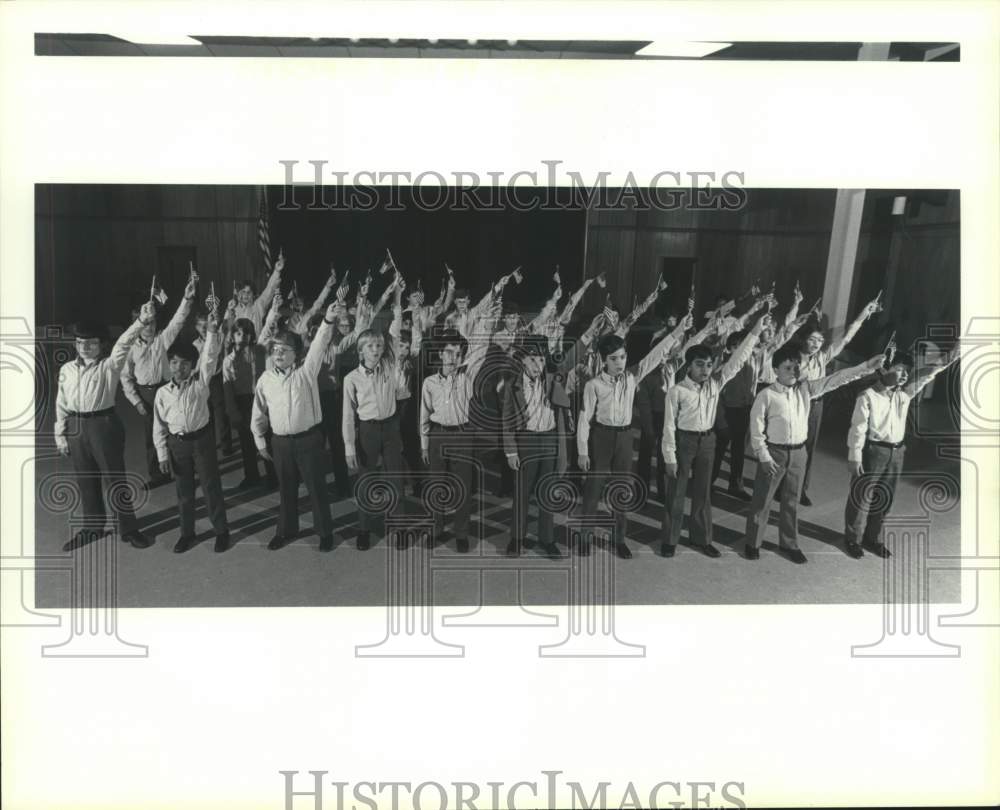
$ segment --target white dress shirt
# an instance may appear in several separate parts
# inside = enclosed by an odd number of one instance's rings
[[[191,309],[193,299],[184,297],[167,326],[150,340],[145,340],[141,335],[137,337],[130,350],[127,361],[121,376],[122,387],[127,399],[134,405],[139,405],[142,401],[136,389],[137,385],[145,386],[158,385],[169,378],[169,365],[166,352],[178,336]]]
[[[587,381],[583,390],[583,408],[577,424],[577,447],[579,456],[589,456],[588,446],[591,421],[595,419],[600,424],[613,427],[621,427],[631,424],[634,399],[638,384],[649,372],[658,367],[677,341],[673,334],[668,334],[639,362],[635,373],[627,371],[615,378],[603,371]]]
[[[664,406],[664,421],[661,450],[667,464],[676,464],[676,438],[675,433],[677,429],[695,432],[709,431],[713,428],[723,387],[741,371],[751,357],[757,338],[757,334],[749,333],[736,350],[704,383],[697,384],[688,376],[667,390]]]
[[[801,380],[791,386],[776,382],[758,394],[751,409],[750,426],[750,442],[754,453],[760,462],[772,461],[766,444],[797,445],[806,442],[811,400],[870,372],[868,364],[862,364],[815,380]]]
[[[524,393],[527,419],[525,429],[532,432],[544,432],[553,430],[556,425],[554,412],[546,395],[545,386],[545,376],[541,375],[533,381],[527,374],[522,374],[522,389]]]
[[[269,424],[274,434],[281,436],[300,433],[316,426],[322,419],[318,386],[318,374],[335,326],[324,319],[301,365],[282,371],[273,366],[263,373],[256,385],[251,421],[251,429],[258,449],[266,449],[266,434]]]
[[[66,449],[68,445],[66,438],[66,419],[73,413],[86,413],[114,408],[116,393],[121,373],[127,359],[131,344],[137,337],[143,325],[138,319],[118,338],[108,357],[86,362],[79,357],[62,365],[59,372],[54,431],[55,442],[60,449]]]
[[[216,333],[208,332],[197,367],[185,381],[179,384],[172,380],[158,389],[154,401],[153,440],[159,462],[168,461],[168,435],[194,432],[208,425],[210,416],[208,402],[210,394],[209,381],[218,368],[222,342]]]

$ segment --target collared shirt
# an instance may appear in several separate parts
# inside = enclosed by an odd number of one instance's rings
[[[193,299],[184,298],[166,327],[149,341],[139,336],[132,345],[121,377],[123,389],[127,398],[135,406],[142,402],[136,389],[137,385],[145,386],[158,385],[169,378],[169,365],[167,351],[171,344],[176,340],[191,309]]]
[[[132,343],[137,337],[142,327],[141,322],[137,320],[118,338],[108,357],[89,362],[77,358],[62,365],[59,372],[54,433],[56,444],[62,448],[66,447],[66,420],[71,413],[85,413],[103,410],[114,407],[118,383]]]
[[[801,378],[805,380],[816,380],[826,375],[826,369],[829,364],[834,358],[831,348],[823,348],[812,355],[805,356],[801,363]]]
[[[869,372],[869,368],[865,363],[816,380],[801,380],[789,387],[776,382],[758,394],[752,407],[750,421],[750,444],[759,461],[767,462],[772,460],[767,448],[768,443],[790,445],[800,444],[806,441],[808,430],[808,418],[812,400]]]
[[[356,421],[382,420],[393,416],[396,411],[396,396],[398,381],[398,364],[383,358],[374,369],[369,369],[362,364],[349,373],[344,380],[344,405],[342,419],[342,431],[346,456],[355,455],[355,439]]]
[[[604,370],[586,382],[583,391],[583,408],[577,424],[577,444],[578,454],[585,457],[589,455],[588,444],[591,421],[596,418],[597,422],[606,426],[619,427],[631,424],[634,400],[638,384],[647,374],[658,366],[678,341],[670,333],[653,347],[637,366],[635,374],[628,370],[614,379]]]
[[[217,333],[209,332],[206,339],[197,369],[181,384],[171,381],[158,389],[154,401],[153,442],[160,462],[168,461],[169,456],[167,440],[169,434],[191,433],[204,427],[209,423],[209,381],[217,369],[221,343]]]
[[[664,406],[664,423],[661,448],[666,464],[676,464],[676,440],[675,433],[677,429],[699,432],[711,430],[715,423],[720,397],[724,386],[743,369],[752,355],[757,336],[752,333],[746,336],[737,349],[704,383],[698,384],[688,376],[667,391]]]
[[[488,340],[470,341],[465,363],[449,376],[443,375],[440,371],[425,378],[421,392],[420,427],[421,446],[423,450],[429,449],[429,440],[432,424],[447,426],[463,425],[469,421],[469,409],[476,377],[486,357],[490,344]],[[488,334],[492,331],[493,318],[485,317],[476,322],[476,331]]]
[[[253,324],[257,335],[261,334],[264,321],[272,299],[280,283],[280,275],[277,271],[273,271],[264,290],[258,298],[249,305],[236,304],[234,319],[243,318],[250,320]]]
[[[266,434],[269,424],[275,435],[290,435],[303,432],[320,423],[322,419],[318,386],[318,374],[335,326],[324,321],[320,326],[302,364],[284,371],[274,368],[266,370],[257,381],[251,419],[251,429],[258,449],[266,449]]]
[[[847,440],[849,462],[858,462],[862,460],[862,454],[866,441],[898,443],[903,441],[905,434],[907,414],[912,399],[910,393],[900,388],[887,389],[877,386],[865,390],[857,397]]]
[[[223,383],[231,386],[234,393],[238,395],[244,395],[253,394],[258,379],[269,366],[269,360],[263,347],[253,345],[233,350],[225,356],[222,363],[222,371]]]
[[[555,427],[555,415],[545,391],[545,375],[541,375],[533,381],[527,374],[522,374],[522,389],[524,393],[527,419],[526,424],[526,430],[535,432],[552,431]]]

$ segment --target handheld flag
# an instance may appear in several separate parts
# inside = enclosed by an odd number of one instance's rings
[[[606,297],[603,313],[607,321],[611,324],[613,328],[618,326],[619,317],[612,301],[611,295],[609,292]]]
[[[520,271],[520,267],[514,270],[511,274],[517,284],[521,284],[523,280],[523,276]]]
[[[598,284],[602,289],[606,289],[607,284],[606,273],[603,271],[597,276],[596,280]]]
[[[161,305],[165,305],[168,299],[168,297],[164,291],[157,286],[156,278],[154,274],[152,281],[150,297],[151,302],[156,301]]]
[[[891,335],[884,351],[885,361],[886,367],[891,366],[897,349],[896,340],[896,330],[894,330]]]
[[[559,270],[559,266],[560,265],[556,264],[556,268],[553,277],[553,279],[557,285],[561,285],[561,280]]]
[[[388,263],[390,263],[386,267],[387,270],[390,265],[396,272],[399,272],[398,266],[396,264],[391,254],[391,252],[387,247],[386,251]]]

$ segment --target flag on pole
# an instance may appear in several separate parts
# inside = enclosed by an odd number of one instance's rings
[[[596,280],[598,284],[602,289],[606,289],[607,284],[606,273],[602,271],[597,277]]]
[[[260,248],[266,275],[270,275],[273,268],[271,256],[266,186],[261,188],[259,214],[257,231],[259,248]]]
[[[157,284],[156,276],[154,274],[152,281],[150,298],[151,296],[151,301],[157,301],[161,306],[166,304],[168,297],[166,294]]]
[[[616,327],[618,323],[618,313],[613,304],[611,295],[609,292],[606,297],[603,313],[606,319],[612,326]]]
[[[561,280],[559,270],[559,266],[557,263],[553,279],[557,285],[561,285]]]

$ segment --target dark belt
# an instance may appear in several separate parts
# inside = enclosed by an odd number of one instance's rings
[[[398,411],[392,415],[383,419],[359,420],[360,424],[374,425],[378,425],[385,424],[392,421],[396,419],[398,415]]]
[[[595,421],[595,427],[599,427],[606,430],[619,432],[629,430],[631,429],[631,424],[627,425],[619,426],[614,426],[606,425],[602,423]]]
[[[804,448],[806,444],[806,442],[795,444],[782,444],[767,442],[768,446],[779,449],[787,451],[791,451],[799,449]]]
[[[165,383],[161,382],[151,384],[141,384],[137,383],[135,384],[137,388],[155,389],[160,387]]]
[[[211,426],[211,420],[205,425],[198,429],[189,432],[169,433],[170,438],[172,438],[184,441],[192,441],[197,439],[206,433]]]
[[[319,430],[321,426],[321,422],[301,432],[293,434],[273,434],[275,438],[294,439],[305,437]]]
[[[906,447],[903,441],[896,443],[872,440],[868,440],[865,444],[872,445],[892,449],[896,449]]]
[[[714,430],[698,431],[693,431],[677,428],[675,432],[679,434],[684,434],[694,436],[702,437],[707,436],[714,433]]]
[[[88,412],[70,412],[68,415],[72,417],[83,418],[85,419],[95,417],[109,415],[114,413],[115,409],[113,406],[109,408]]]
[[[468,429],[469,422],[458,425],[444,425],[436,423],[432,423],[433,430],[434,429],[452,432],[464,431]]]

